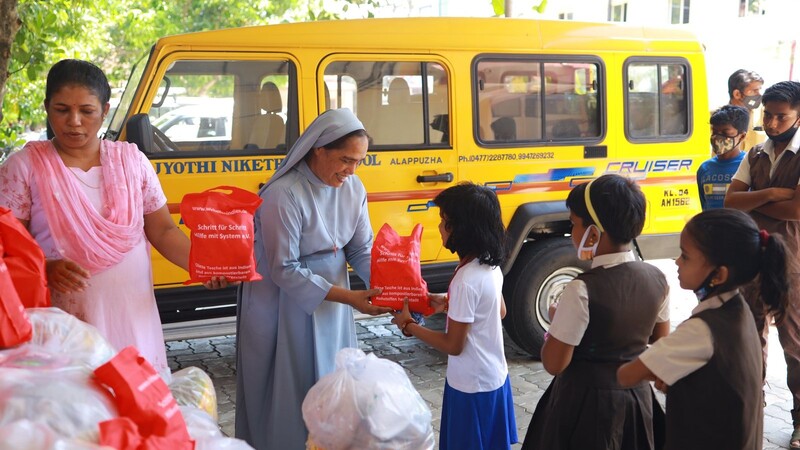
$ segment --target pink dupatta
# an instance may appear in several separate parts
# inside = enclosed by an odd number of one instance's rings
[[[102,196],[104,205],[100,213],[96,210],[78,184],[76,178],[64,164],[51,141],[37,141],[28,143],[32,166],[48,225],[59,252],[65,257],[72,260],[93,274],[105,270],[119,262],[144,237],[143,228],[144,224],[142,187],[143,179],[140,159],[135,145],[124,142],[108,142],[101,139],[100,156],[103,177]]]

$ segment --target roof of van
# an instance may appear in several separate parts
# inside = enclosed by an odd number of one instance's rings
[[[189,45],[212,49],[222,47],[257,48],[324,48],[392,50],[432,52],[450,49],[477,49],[481,52],[501,51],[505,52],[556,49],[560,51],[605,51],[612,50],[633,51],[702,52],[702,47],[693,33],[681,28],[655,28],[612,23],[500,18],[384,18],[306,22],[248,27],[174,35],[160,39],[156,47]]]

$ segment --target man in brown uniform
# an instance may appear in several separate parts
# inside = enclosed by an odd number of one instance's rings
[[[779,233],[785,238],[793,264],[800,264],[800,196],[797,192],[800,181],[800,158],[797,154],[800,143],[800,134],[796,134],[800,120],[800,82],[784,81],[767,88],[762,99],[764,104],[763,125],[769,140],[752,148],[743,160],[728,189],[724,204],[729,207],[749,212],[761,228],[773,233]],[[794,428],[790,444],[791,448],[800,448],[800,293],[798,268],[792,268],[792,287],[785,315],[775,319],[787,366],[787,385],[793,396],[792,420]],[[770,317],[766,314],[756,286],[751,283],[744,295],[751,305],[757,328],[762,334],[762,347],[764,351],[764,367],[766,371],[766,339]]]

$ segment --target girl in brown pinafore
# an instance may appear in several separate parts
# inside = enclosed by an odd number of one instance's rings
[[[626,388],[617,384],[616,371],[620,365],[636,358],[649,343],[667,334],[669,330],[668,286],[664,276],[655,266],[636,260],[629,243],[643,230],[646,199],[637,184],[631,180],[615,175],[604,175],[589,183],[576,186],[566,199],[572,225],[572,238],[581,259],[592,259],[592,268],[568,284],[559,300],[556,313],[551,311],[552,322],[541,355],[545,369],[555,377],[537,405],[523,446],[525,450],[597,449],[636,450],[660,448],[663,435],[663,415],[650,384],[646,380]]]
[[[761,290],[770,310],[779,321],[785,309],[788,288],[786,247],[781,236],[760,230],[753,219],[744,212],[731,209],[714,209],[699,214],[688,222],[681,235],[681,257],[676,261],[681,288],[694,290],[700,302],[690,318],[677,327],[673,333],[656,343],[633,362],[623,365],[618,372],[619,384],[628,385],[654,379],[658,388],[667,392],[666,449],[683,450],[722,448],[730,450],[762,449],[763,415],[762,368],[760,342],[751,311],[738,288],[758,276]]]

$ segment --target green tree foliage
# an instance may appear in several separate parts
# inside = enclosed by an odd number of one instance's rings
[[[324,9],[322,0],[140,0],[133,2],[118,0],[19,0],[17,8],[21,24],[13,43],[0,124],[0,149],[20,146],[23,142],[21,136],[29,127],[40,128],[46,123],[43,105],[46,73],[52,64],[63,58],[78,58],[92,61],[105,70],[113,87],[123,87],[132,67],[150,48],[158,38],[173,34],[292,21],[336,19],[350,8],[357,7],[368,17],[387,0],[339,0],[336,8]]]
[[[491,0],[494,13],[497,16],[504,16],[506,8],[505,5],[506,0]]]
[[[105,13],[109,0],[78,1],[62,0],[20,0],[16,9],[22,23],[14,39],[8,66],[8,77],[3,105],[3,120],[0,126],[0,148],[19,145],[26,125],[39,126],[44,125],[44,112],[42,106],[44,95],[44,75],[52,63],[64,57],[81,57],[89,59],[96,55],[93,51],[102,40],[100,24],[106,20]]]
[[[511,6],[514,0],[491,0],[492,5],[495,16],[507,16],[507,10],[511,10]],[[544,13],[548,0],[540,0],[539,5],[532,8],[532,9],[540,14]]]

